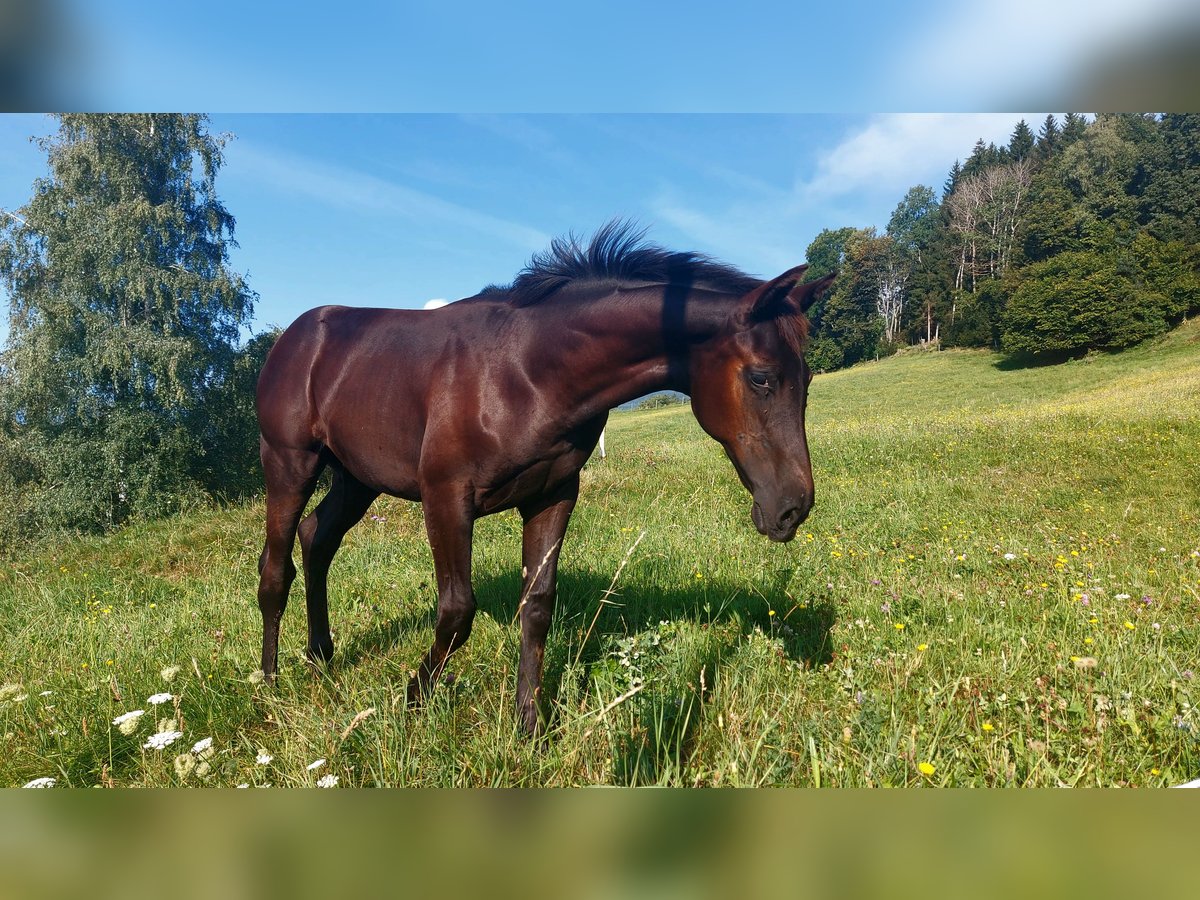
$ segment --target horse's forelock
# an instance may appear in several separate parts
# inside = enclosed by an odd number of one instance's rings
[[[792,313],[786,313],[776,318],[775,322],[780,335],[789,348],[799,357],[803,354],[807,346],[809,334],[809,320],[805,314],[798,312]]]

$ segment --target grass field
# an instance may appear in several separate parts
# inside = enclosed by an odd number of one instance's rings
[[[562,556],[558,612],[547,650],[547,688],[555,713],[548,741],[533,744],[520,736],[513,708],[520,527],[515,512],[482,520],[476,531],[475,582],[480,609],[473,636],[424,710],[411,713],[402,702],[408,674],[430,643],[433,617],[432,565],[418,506],[387,500],[349,536],[330,576],[336,659],[320,673],[303,662],[304,614],[299,582],[284,620],[280,677],[273,687],[256,676],[260,621],[254,599],[262,504],[144,523],[103,538],[66,540],[5,560],[0,578],[0,785],[52,776],[59,786],[310,785],[334,775],[339,786],[668,784],[673,785],[967,786],[1168,785],[1200,776],[1200,381],[1200,323],[1193,322],[1147,347],[1051,366],[1009,369],[985,352],[916,353],[817,377],[808,416],[818,502],[794,543],[775,546],[752,530],[747,497],[718,446],[702,434],[686,407],[612,415],[607,460],[590,462]],[[156,731],[181,733],[163,749],[145,746]]]

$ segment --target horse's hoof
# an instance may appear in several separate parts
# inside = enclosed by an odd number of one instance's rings
[[[420,707],[424,700],[425,694],[425,690],[418,676],[414,676],[410,680],[407,687],[406,698],[406,703],[409,709],[414,709]]]
[[[309,660],[316,664],[324,664],[329,662],[332,658],[334,654],[334,646],[331,640],[310,644],[307,649],[307,655]]]

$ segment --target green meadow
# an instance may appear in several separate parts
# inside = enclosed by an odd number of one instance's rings
[[[383,499],[347,538],[331,572],[331,610],[337,654],[324,670],[306,664],[303,598],[299,579],[284,620],[279,679],[265,684],[257,670],[261,624],[255,600],[263,504],[197,511],[94,538],[67,537],[7,554],[0,576],[0,786],[53,777],[58,786],[531,786],[663,784],[681,786],[1165,786],[1200,777],[1200,322],[1123,353],[1020,369],[985,351],[914,352],[815,378],[807,420],[818,502],[793,543],[775,546],[752,529],[747,496],[719,447],[701,432],[686,406],[611,415],[607,459],[590,461],[562,557],[558,607],[546,657],[551,723],[545,741],[523,738],[514,713],[521,522],[514,512],[481,520],[476,529],[474,576],[479,608],[473,635],[423,710],[405,708],[405,682],[431,640],[434,606],[432,564],[418,505]]]

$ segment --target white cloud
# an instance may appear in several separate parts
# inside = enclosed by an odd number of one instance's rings
[[[947,173],[953,160],[966,158],[977,139],[1005,145],[1021,115],[1009,113],[987,114],[890,114],[874,116],[866,126],[854,132],[836,146],[820,155],[813,176],[798,185],[798,194],[802,199],[820,200],[867,191],[895,194],[898,201],[903,191],[914,184],[929,180],[931,167],[939,167]],[[1040,116],[1026,114],[1025,119],[1035,131],[1040,123]]]
[[[978,139],[1006,145],[1017,122],[1023,117],[1036,132],[1044,115],[998,114],[883,114],[869,117],[815,157],[813,164],[800,172],[791,188],[747,194],[743,201],[714,210],[702,196],[683,196],[665,191],[652,201],[653,214],[702,248],[766,278],[802,261],[808,243],[823,227],[885,225],[889,215],[909,187],[923,182],[939,191],[954,159],[965,160]]]
[[[470,229],[529,251],[541,250],[549,241],[549,237],[539,230],[463,206],[430,194],[360,171],[276,151],[267,151],[245,141],[239,141],[226,152],[226,172],[248,175],[293,194],[302,194],[325,204],[353,211],[403,217],[420,222],[434,220]]]
[[[435,298],[427,301],[422,308],[426,310],[431,310],[440,308],[448,305],[448,300],[440,298]]]

